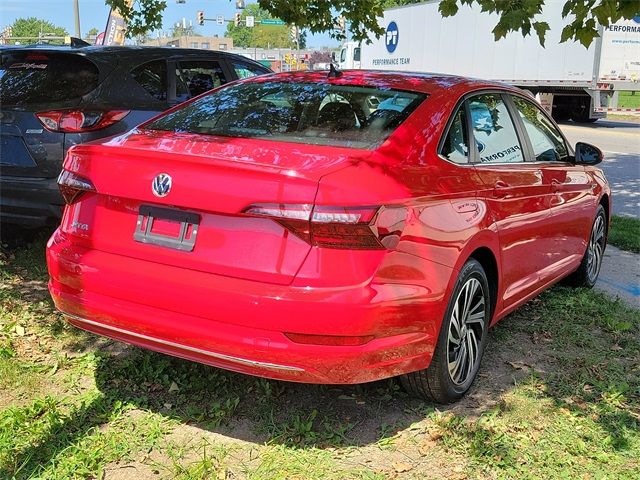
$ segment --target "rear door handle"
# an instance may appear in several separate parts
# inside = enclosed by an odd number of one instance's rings
[[[503,198],[507,197],[509,193],[510,185],[503,181],[499,180],[494,184],[493,195],[494,198]]]

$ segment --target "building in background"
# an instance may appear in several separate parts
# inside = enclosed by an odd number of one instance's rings
[[[228,37],[208,36],[182,36],[180,37],[161,37],[146,40],[140,45],[145,46],[166,46],[180,48],[192,48],[208,50],[225,51],[252,59],[266,66],[275,72],[305,70],[310,68],[309,59],[318,57],[318,52],[311,50],[298,50],[287,48],[274,49],[256,48],[234,48],[233,39]],[[330,52],[326,56],[330,59]]]
[[[154,39],[149,39],[142,43],[143,46],[167,46],[179,48],[195,48],[207,50],[225,51],[233,49],[233,39],[228,37],[208,36],[182,36],[180,37],[162,37]]]

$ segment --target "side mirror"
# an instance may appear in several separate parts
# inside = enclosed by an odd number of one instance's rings
[[[593,145],[581,142],[577,142],[575,150],[575,163],[582,165],[595,165],[600,163],[603,159],[603,154],[601,150]]]

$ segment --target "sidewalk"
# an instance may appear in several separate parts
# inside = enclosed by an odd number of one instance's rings
[[[599,277],[595,287],[610,294],[615,297],[619,297],[627,303],[637,308],[640,308],[640,254],[624,251],[608,244],[606,248]]]

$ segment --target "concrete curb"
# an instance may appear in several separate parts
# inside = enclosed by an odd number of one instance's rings
[[[605,252],[598,280],[596,284],[596,288],[622,300],[626,303],[636,308],[640,308],[640,254],[624,251],[608,244]]]

